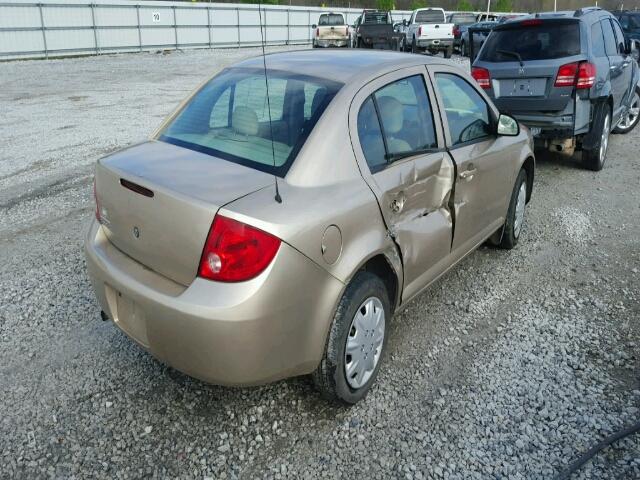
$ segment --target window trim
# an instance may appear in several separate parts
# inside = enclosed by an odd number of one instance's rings
[[[452,140],[448,119],[444,105],[444,101],[437,86],[436,74],[445,74],[455,76],[468,84],[472,89],[478,93],[481,99],[485,103],[489,117],[489,125],[492,131],[494,131],[499,113],[486,96],[485,92],[482,91],[458,72],[445,66],[437,66],[428,69],[429,71],[441,114],[441,120],[448,150],[450,151],[479,143],[498,138],[496,132],[468,141],[454,144]]]
[[[424,74],[416,73],[394,79],[378,87],[370,93],[360,104],[356,116],[360,111],[368,99],[371,99],[375,109],[376,117],[381,133],[385,151],[385,163],[375,166],[371,166],[367,160],[363,150],[361,146],[359,132],[358,135],[358,142],[363,153],[364,159],[372,174],[377,173],[390,167],[410,161],[417,156],[446,151],[440,145],[440,141],[436,124],[436,118],[434,114],[434,103],[431,98],[428,86],[427,79]],[[408,156],[395,160],[388,160],[386,156],[390,155],[384,125],[382,121],[377,99],[375,94],[384,88],[394,83],[414,77],[421,77],[424,87],[428,102],[435,140],[437,146],[431,151],[427,153],[420,153],[419,149],[406,152]],[[400,154],[405,152],[396,152]]]

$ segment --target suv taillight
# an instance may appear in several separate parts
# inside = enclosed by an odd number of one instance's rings
[[[266,269],[276,255],[281,243],[280,239],[259,229],[220,215],[216,215],[204,247],[198,272],[199,276],[211,280],[226,282],[237,282],[244,281],[254,278]]]
[[[596,68],[594,64],[587,62],[581,62],[579,66],[576,84],[576,89],[588,89],[594,86],[596,75]]]
[[[581,62],[575,62],[563,65],[559,68],[554,85],[556,87],[575,87],[578,89],[588,89],[592,87],[594,83],[596,74],[596,69],[595,65],[585,61]]]
[[[491,88],[491,83],[490,72],[486,68],[478,67],[472,67],[472,75],[480,87],[487,89]]]

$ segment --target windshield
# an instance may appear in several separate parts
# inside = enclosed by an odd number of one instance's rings
[[[510,62],[517,61],[516,53],[523,61],[553,59],[580,54],[580,37],[579,26],[577,22],[559,24],[548,22],[535,25],[525,26],[515,23],[515,27],[503,30],[494,30],[485,43],[480,55],[480,61],[497,62]]]
[[[340,14],[320,14],[318,25],[323,26],[328,26],[343,25],[345,24],[343,16]]]
[[[445,23],[445,18],[443,11],[433,10],[421,10],[416,13],[415,23]]]
[[[389,24],[389,16],[387,12],[365,12],[364,17],[363,24]]]
[[[160,140],[214,156],[280,176],[284,176],[315,124],[342,84],[319,78],[272,70],[268,71],[269,95],[267,99],[264,71],[260,69],[235,68],[224,71],[201,88],[159,136]]]
[[[475,14],[452,14],[448,22],[460,25],[469,25],[477,22]]]

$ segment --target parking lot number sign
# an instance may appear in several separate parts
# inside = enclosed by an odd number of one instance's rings
[[[152,15],[152,19],[154,23],[160,22],[160,13],[158,12],[153,12]]]

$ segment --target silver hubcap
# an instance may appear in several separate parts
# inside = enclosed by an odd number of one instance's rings
[[[626,129],[630,128],[637,120],[640,113],[640,97],[636,91],[633,98],[631,105],[627,113],[621,120],[619,124],[619,127]]]
[[[603,163],[605,159],[607,150],[610,131],[610,116],[608,112],[605,118],[604,123],[601,140],[599,153],[600,157],[600,162]]]
[[[345,352],[345,373],[347,381],[350,387],[357,389],[366,384],[371,377],[380,358],[385,332],[385,314],[381,301],[375,297],[370,297],[363,302],[357,311],[352,321],[347,338]]]
[[[517,201],[515,209],[514,232],[515,238],[518,238],[522,228],[524,221],[525,214],[526,196],[526,182],[523,182],[520,187],[518,193]]]

